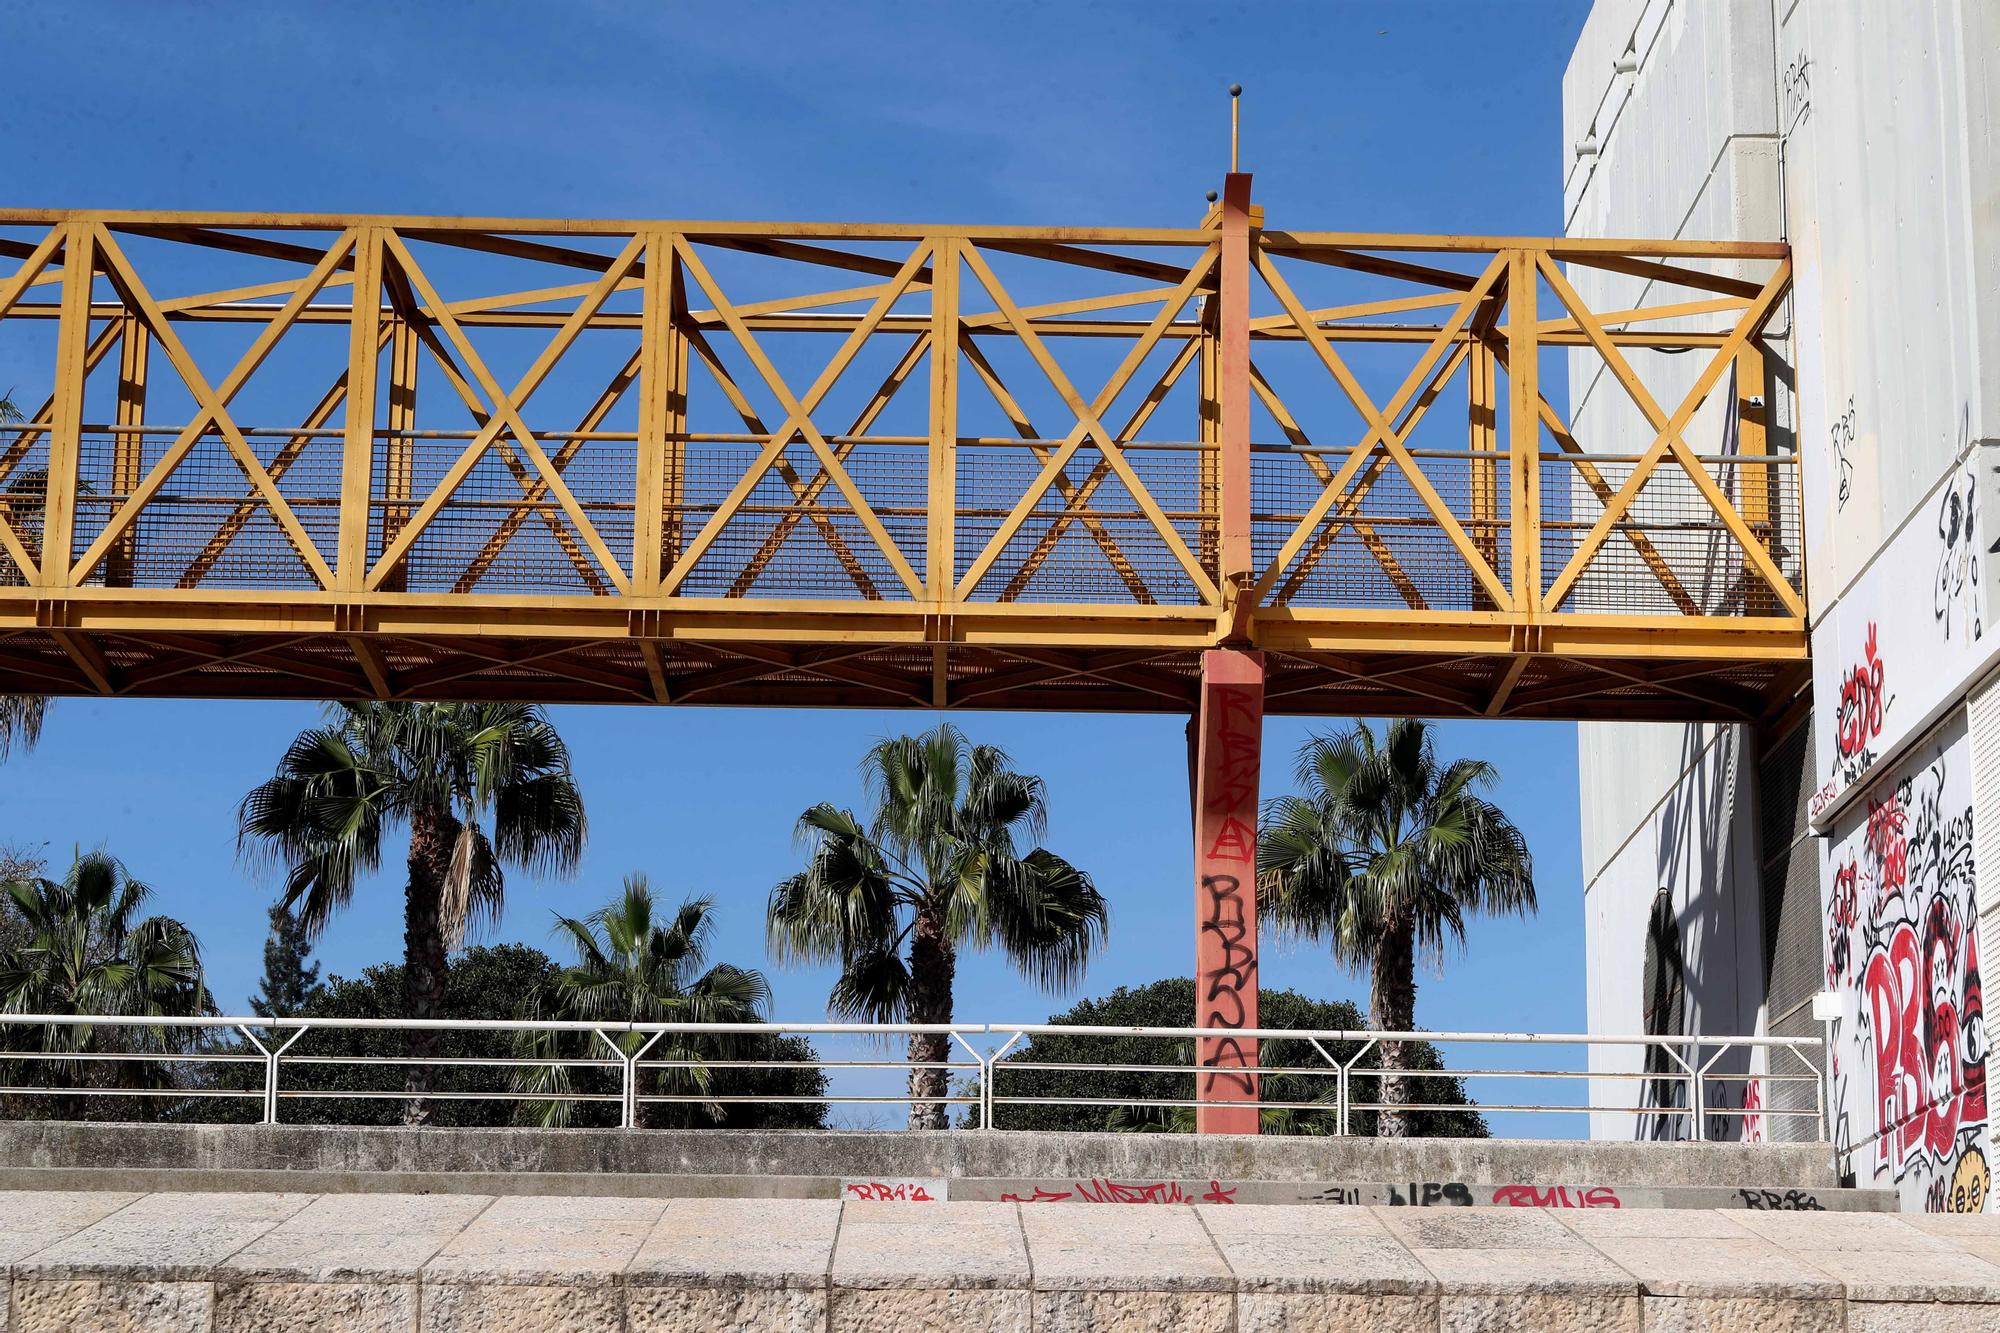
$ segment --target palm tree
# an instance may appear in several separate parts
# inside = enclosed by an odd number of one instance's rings
[[[17,741],[24,749],[31,749],[38,740],[45,716],[48,701],[45,697],[32,695],[0,694],[0,762],[5,762]]]
[[[714,930],[712,898],[686,898],[669,920],[658,919],[646,876],[636,873],[625,878],[620,897],[583,920],[558,915],[556,933],[571,942],[578,959],[530,996],[521,1010],[524,1018],[616,1022],[752,1023],[760,1021],[770,993],[763,974],[722,963],[703,969]],[[654,1091],[673,1096],[707,1095],[712,1084],[700,1060],[718,1058],[729,1045],[713,1038],[666,1035],[647,1049],[646,1059],[669,1062],[670,1067],[658,1071]],[[604,1056],[593,1034],[582,1032],[534,1032],[523,1034],[520,1053],[531,1058],[556,1060]],[[524,1069],[515,1084],[520,1091],[565,1098],[574,1090],[571,1067],[552,1064]],[[575,1102],[561,1099],[526,1103],[527,1117],[544,1126],[563,1127],[571,1123]],[[698,1106],[720,1119],[721,1108],[694,1102],[670,1102],[649,1120],[687,1124]],[[647,1043],[646,1034],[627,1032],[613,1039],[628,1057]]]
[[[1460,759],[1440,768],[1429,726],[1418,719],[1397,719],[1378,737],[1365,721],[1336,736],[1314,736],[1298,752],[1297,778],[1305,794],[1279,798],[1266,805],[1258,845],[1260,901],[1278,931],[1329,942],[1337,960],[1372,971],[1370,1022],[1383,1031],[1413,1031],[1417,959],[1441,969],[1447,941],[1463,947],[1467,914],[1529,914],[1536,909],[1531,858],[1523,835],[1502,811],[1479,793],[1497,782],[1497,769],[1485,761]],[[1380,1134],[1390,1138],[1406,1134],[1408,1054],[1402,1041],[1382,1042]]]
[[[24,944],[0,952],[0,1007],[13,1014],[187,1017],[214,1013],[194,935],[179,921],[165,917],[138,917],[152,891],[105,852],[80,853],[61,881],[38,877],[9,881],[3,889],[27,930]],[[26,1061],[5,1076],[14,1085],[46,1078],[63,1086],[171,1087],[171,1068],[163,1062],[81,1058],[110,1052],[172,1054],[188,1047],[183,1030],[161,1027],[108,1028],[79,1023],[47,1025],[28,1031],[10,1027],[8,1044],[57,1059]]]
[[[1075,983],[1106,933],[1106,905],[1087,874],[1038,844],[1023,854],[1017,839],[1039,844],[1047,823],[1042,779],[1012,771],[1003,751],[971,742],[947,723],[927,733],[882,740],[868,751],[861,768],[876,812],[870,825],[831,804],[818,804],[800,816],[797,834],[811,847],[807,868],[773,888],[767,924],[773,950],[787,962],[838,962],[842,972],[830,995],[830,1008],[844,1018],[936,1024],[951,1022],[957,950],[997,945],[1017,968],[1050,991]],[[917,1034],[910,1037],[910,1128],[945,1128],[950,1040],[943,1034]]]
[[[385,832],[399,822],[409,826],[405,906],[404,1009],[408,1019],[441,1017],[448,951],[461,945],[470,926],[497,919],[503,904],[503,863],[538,873],[573,873],[587,835],[585,814],[565,744],[539,708],[524,704],[371,702],[329,705],[326,724],[308,729],[293,740],[272,777],[248,793],[239,810],[239,851],[252,850],[288,867],[282,901],[314,936],[351,900],[357,875],[379,869]],[[437,1034],[415,1029],[409,1034],[406,1088],[415,1095],[427,1090]],[[413,1102],[406,1115],[413,1123],[428,1118],[421,1102]]]

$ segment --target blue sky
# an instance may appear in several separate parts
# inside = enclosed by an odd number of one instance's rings
[[[12,6],[8,199],[19,205],[435,213],[1185,225],[1227,167],[1227,84],[1244,83],[1244,163],[1274,224],[1333,229],[1549,234],[1560,230],[1559,77],[1587,6],[1582,0],[1371,4],[748,4],[210,5],[167,3]],[[930,725],[928,714],[561,708],[594,829],[580,879],[554,885],[513,877],[506,920],[489,937],[547,945],[551,910],[587,911],[640,868],[667,894],[710,893],[721,904],[721,956],[761,963],[764,895],[799,860],[790,827],[814,800],[857,800],[856,759],[881,734]],[[223,1005],[236,1008],[256,983],[271,881],[247,875],[233,855],[233,807],[316,711],[304,704],[63,700],[38,751],[0,768],[0,841],[108,847],[160,891],[159,906],[198,930]],[[959,724],[1048,779],[1052,846],[1094,873],[1113,905],[1111,944],[1083,985],[1087,995],[1189,968],[1193,923],[1182,718],[963,714]],[[1573,728],[1559,723],[1447,724],[1443,748],[1495,759],[1506,776],[1499,796],[1530,836],[1544,906],[1536,921],[1476,923],[1470,953],[1421,985],[1418,1016],[1427,1027],[1577,1029],[1583,1025],[1582,901]],[[328,971],[350,973],[401,951],[400,868],[365,886],[319,946]],[[1036,1021],[1056,1006],[986,956],[960,966],[961,1018]],[[1268,945],[1264,984],[1364,1001],[1366,986],[1313,951]],[[827,976],[772,970],[780,1017],[819,1018]],[[1308,722],[1279,718],[1267,727],[1266,795],[1283,790]]]

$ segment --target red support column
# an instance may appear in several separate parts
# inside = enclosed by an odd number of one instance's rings
[[[1262,653],[1224,646],[1203,653],[1199,707],[1193,737],[1197,960],[1196,1026],[1205,1029],[1254,1029],[1258,1022],[1257,932],[1255,870],[1258,794],[1265,673]],[[1228,174],[1218,215],[1220,238],[1216,372],[1212,378],[1219,462],[1218,573],[1224,599],[1225,639],[1247,626],[1247,607],[1235,604],[1253,582],[1250,491],[1250,231],[1256,220],[1251,205],[1248,173]],[[1257,1039],[1226,1035],[1197,1040],[1197,1064],[1219,1072],[1197,1076],[1198,1101],[1238,1103],[1197,1109],[1198,1132],[1258,1133]]]
[[[1255,888],[1256,834],[1265,666],[1260,652],[1221,648],[1203,654],[1200,704],[1195,733],[1196,916],[1197,926],[1196,1026],[1206,1029],[1254,1029],[1258,1023],[1258,941]],[[1197,1132],[1257,1133],[1258,1121],[1257,1039],[1225,1035],[1197,1040],[1197,1064],[1220,1071],[1197,1077],[1198,1099],[1204,1102],[1242,1102],[1246,1105],[1198,1108]]]

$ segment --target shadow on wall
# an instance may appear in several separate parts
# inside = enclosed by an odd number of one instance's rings
[[[1748,821],[1755,811],[1738,810],[1740,743],[1727,732],[1703,751],[1703,726],[1683,728],[1679,780],[1664,801],[1656,826],[1657,891],[1645,921],[1641,947],[1643,1031],[1650,1036],[1684,1037],[1703,1032],[1750,1032],[1756,1014],[1742,1012],[1741,996],[1758,988],[1742,971],[1753,962],[1730,918],[1743,906],[1724,890],[1735,853],[1731,814]],[[1690,1044],[1650,1048],[1646,1055],[1636,1138],[1659,1141],[1692,1139],[1691,1093],[1685,1067],[1698,1068],[1716,1053]],[[1737,1140],[1756,1128],[1744,1109],[1755,1098],[1748,1049],[1724,1051],[1704,1081],[1705,1137],[1710,1140]],[[1738,892],[1755,892],[1755,879],[1739,876]]]

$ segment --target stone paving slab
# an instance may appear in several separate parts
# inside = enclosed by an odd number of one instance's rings
[[[851,1202],[843,1205],[830,1274],[834,1287],[871,1288],[1027,1288],[1031,1274],[1017,1205],[981,1202],[916,1204],[888,1202]]]
[[[1108,1215],[1098,1209],[1051,1209],[1024,1207],[1019,1212],[1038,1290],[1095,1291],[1142,1290],[1227,1290],[1231,1284],[1231,1271],[1194,1209],[1135,1205]]]
[[[833,1200],[695,1199],[672,1199],[624,1271],[625,1282],[632,1286],[687,1286],[825,1290],[843,1209]]]
[[[496,1200],[429,1260],[422,1271],[426,1284],[523,1286],[552,1285],[615,1285],[664,1213],[669,1201],[595,1197],[587,1198],[520,1197]]]
[[[416,1281],[426,1263],[494,1201],[478,1196],[381,1195],[322,1196],[223,1260],[218,1267],[216,1280],[324,1282],[377,1278]]]
[[[208,1280],[215,1265],[313,1203],[317,1196],[290,1194],[154,1194],[143,1197],[35,1253],[13,1261],[10,1269],[15,1279],[146,1278],[153,1281]]]
[[[1819,1269],[1787,1252],[1724,1212],[1587,1211],[1553,1212],[1549,1215],[1636,1280],[1643,1295],[1717,1301],[1748,1299],[1772,1301],[1839,1301],[1844,1288]]]
[[[1803,1214],[1745,1214],[1741,1223],[1769,1240],[1773,1240],[1843,1285],[1849,1302],[1954,1302],[2000,1304],[2000,1265],[1980,1257],[1928,1226],[1918,1226],[1900,1215],[1839,1214],[1802,1222]]]
[[[0,1191],[0,1266],[10,1265],[116,1213],[143,1197],[135,1193]]]
[[[596,1333],[683,1333],[711,1329],[889,1333],[946,1328],[1000,1333],[1281,1333],[1443,1333],[1757,1329],[1761,1333],[1943,1333],[2000,1328],[2000,1215],[1967,1218],[1714,1210],[1350,1207],[1333,1205],[1044,1207],[1009,1203],[434,1195],[0,1193],[0,1248],[6,1333],[228,1333],[295,1328],[330,1333]]]

